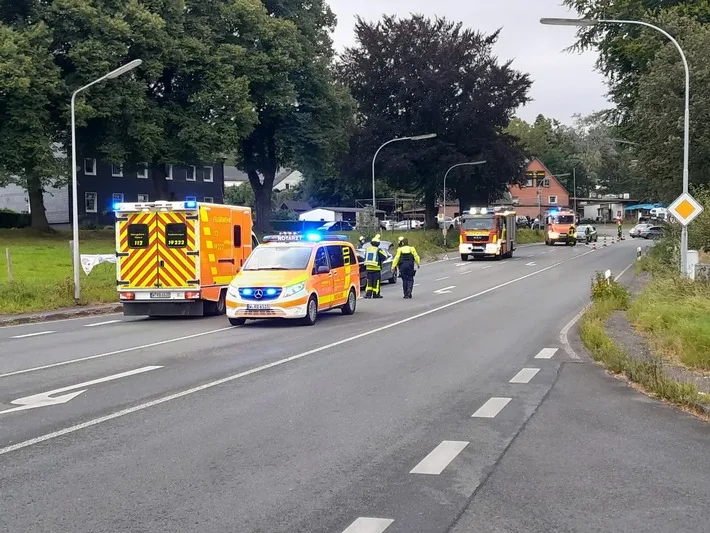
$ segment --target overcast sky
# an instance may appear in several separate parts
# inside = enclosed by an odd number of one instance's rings
[[[503,28],[495,51],[502,62],[513,58],[513,67],[529,74],[533,82],[530,94],[533,100],[517,113],[522,118],[531,122],[539,113],[569,124],[574,113],[586,114],[611,107],[605,96],[607,91],[602,76],[593,68],[597,55],[593,52],[581,54],[563,52],[564,48],[574,43],[576,28],[539,25],[540,17],[577,17],[560,4],[562,0],[329,0],[329,4],[338,17],[338,26],[334,36],[336,51],[355,44],[353,29],[356,15],[370,21],[377,20],[384,14],[406,17],[415,12],[431,17],[436,15],[463,22],[465,26],[488,33]]]

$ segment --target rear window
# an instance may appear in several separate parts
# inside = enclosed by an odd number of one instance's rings
[[[182,248],[187,246],[187,228],[185,223],[170,223],[165,225],[165,244],[170,248]]]
[[[149,228],[147,224],[129,224],[127,232],[128,236],[128,248],[137,249],[147,248],[149,245]]]

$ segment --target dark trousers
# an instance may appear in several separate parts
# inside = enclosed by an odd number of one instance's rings
[[[402,280],[403,290],[403,294],[405,298],[411,298],[414,285],[414,273],[415,273],[413,269],[400,269],[400,275]]]
[[[380,298],[381,270],[366,270],[367,279],[366,290],[365,298]]]

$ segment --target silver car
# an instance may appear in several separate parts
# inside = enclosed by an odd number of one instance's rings
[[[598,242],[598,233],[595,227],[591,225],[586,225],[584,224],[577,227],[576,232],[576,238],[578,242],[582,242],[586,241],[587,236],[586,231],[588,227],[590,230],[589,237],[591,242]]]
[[[633,238],[641,237],[643,232],[653,226],[652,224],[644,223],[640,223],[642,224],[637,224],[635,227],[630,230],[629,235]]]

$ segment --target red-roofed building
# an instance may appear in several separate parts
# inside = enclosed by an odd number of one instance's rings
[[[569,208],[570,204],[570,195],[566,188],[557,180],[546,166],[539,159],[535,158],[530,161],[526,170],[527,180],[523,185],[510,185],[509,190],[514,202],[516,212],[522,216],[529,216],[534,219],[548,210],[557,207]]]

